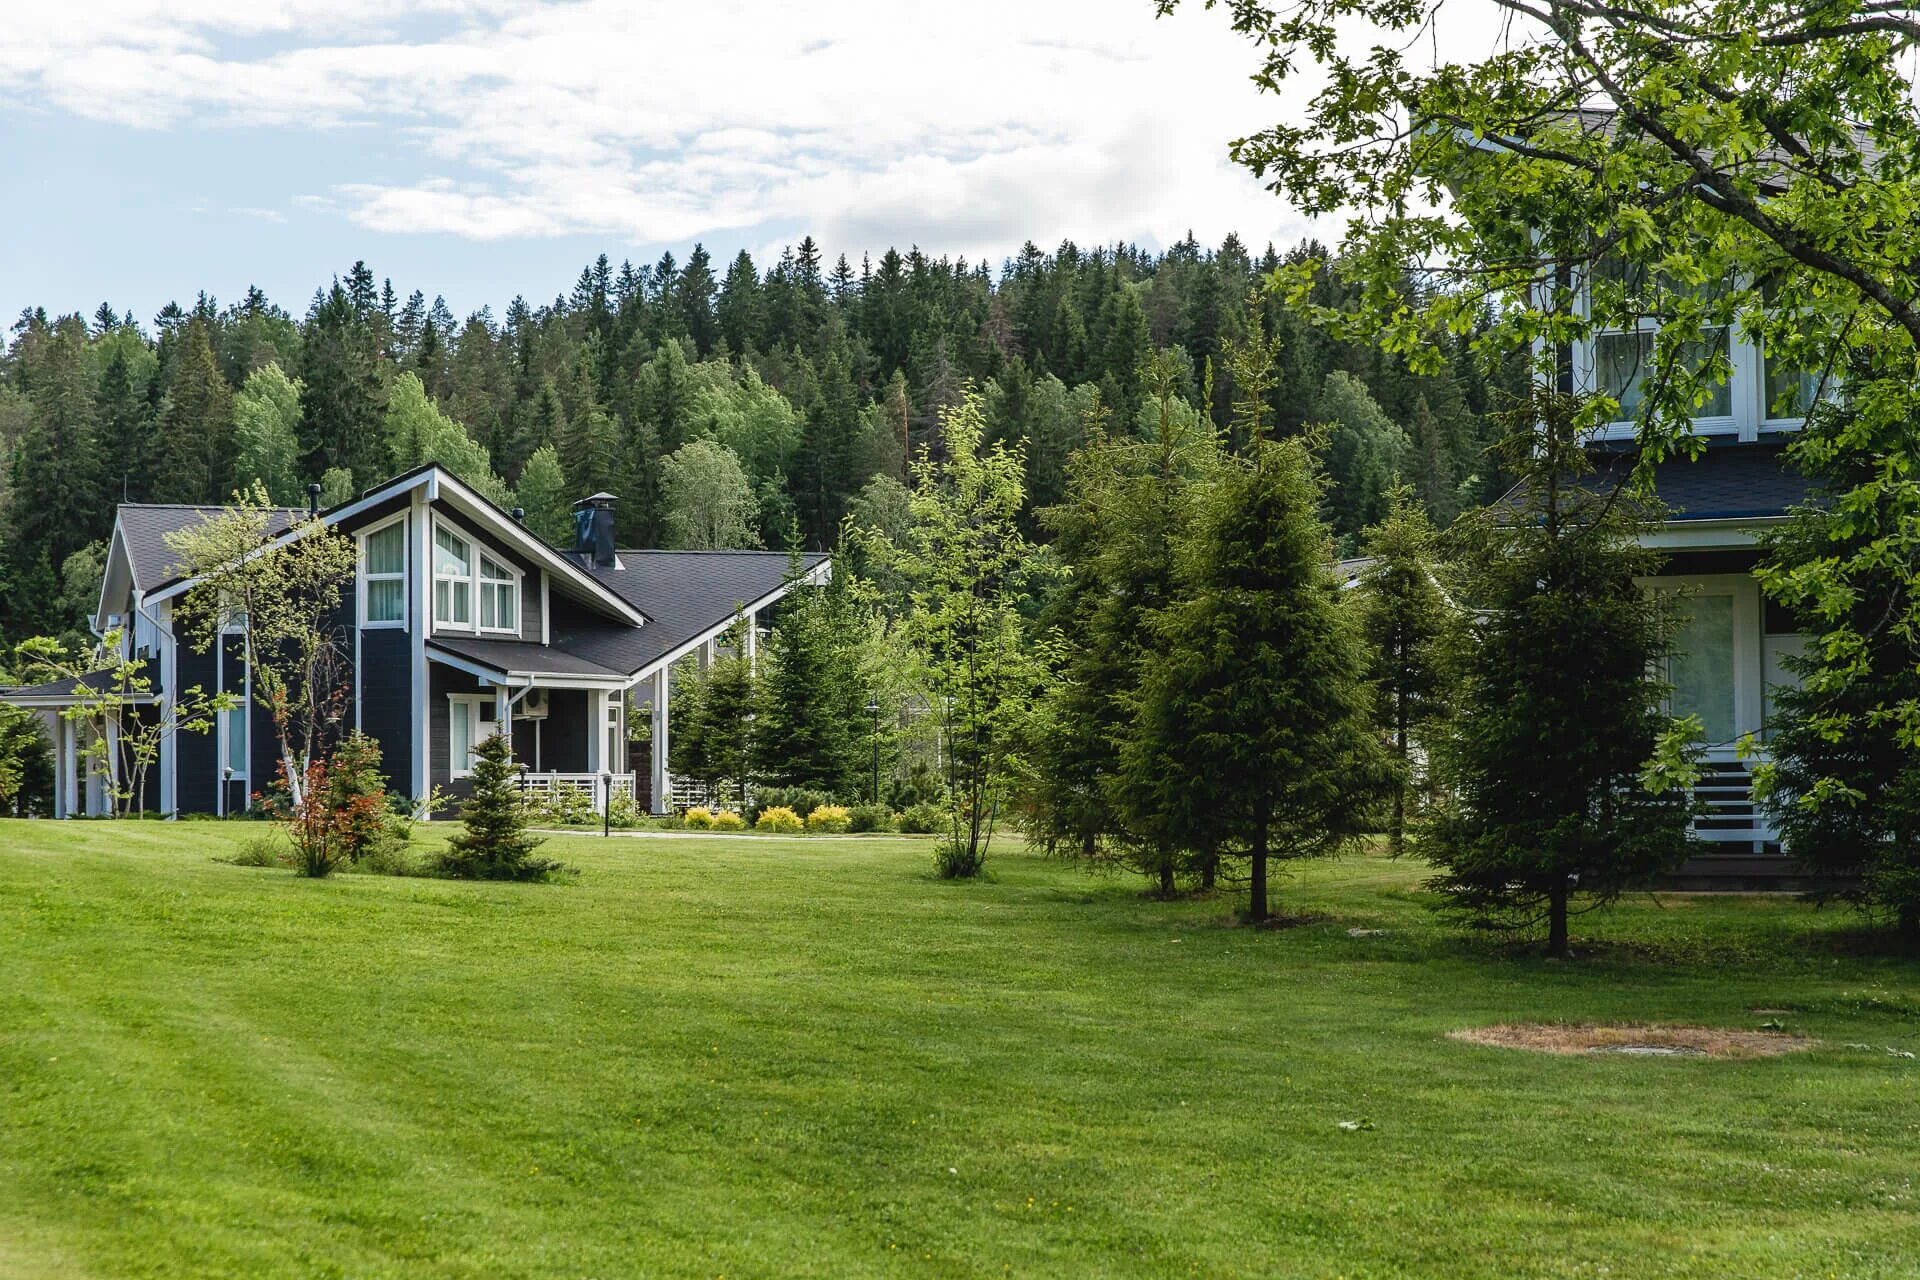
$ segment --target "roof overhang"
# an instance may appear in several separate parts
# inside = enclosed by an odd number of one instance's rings
[[[1638,537],[1640,545],[1659,550],[1743,549],[1755,546],[1764,531],[1778,527],[1791,517],[1784,515],[1708,518],[1666,521]]]
[[[580,688],[617,690],[627,688],[632,681],[611,671],[598,675],[590,673],[511,669],[492,665],[438,646],[430,637],[427,642],[430,660],[466,672],[485,682],[511,688]]]

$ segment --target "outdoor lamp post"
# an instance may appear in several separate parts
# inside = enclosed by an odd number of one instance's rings
[[[610,817],[613,776],[610,772],[603,770],[601,776],[603,787],[603,837],[610,838]]]
[[[233,805],[231,793],[231,783],[235,769],[228,763],[224,768],[224,783],[222,797],[222,813],[231,813]]]
[[[866,707],[872,718],[872,726],[870,737],[872,760],[872,789],[869,803],[878,804],[878,747],[879,705],[876,699],[870,699]]]

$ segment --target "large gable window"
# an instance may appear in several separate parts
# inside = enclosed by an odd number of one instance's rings
[[[436,525],[434,544],[434,620],[437,625],[470,629],[473,625],[473,587],[474,559],[472,544],[443,525]]]
[[[514,632],[518,631],[518,576],[513,569],[484,554],[480,558],[480,575],[479,588],[481,629]]]
[[[405,619],[405,521],[399,520],[366,533],[362,538],[361,559],[362,624],[373,626],[401,624]]]
[[[480,549],[470,537],[437,520],[434,535],[434,623],[441,628],[517,635],[520,623],[521,571],[497,555]]]

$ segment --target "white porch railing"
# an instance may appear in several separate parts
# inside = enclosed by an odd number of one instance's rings
[[[555,772],[537,773],[528,771],[518,774],[520,789],[532,799],[546,800],[562,789],[570,787],[579,791],[590,799],[595,813],[603,812],[607,791],[599,773],[565,773]],[[631,772],[611,775],[612,791],[631,802],[635,794],[635,778]]]
[[[1779,836],[1752,797],[1752,778],[1749,766],[1745,761],[1706,761],[1694,793],[1705,809],[1694,821],[1695,835],[1704,842],[1766,844],[1777,840]]]

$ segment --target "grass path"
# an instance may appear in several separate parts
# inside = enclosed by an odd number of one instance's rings
[[[1363,858],[1315,866],[1280,887],[1281,903],[1317,922],[1271,933],[1231,927],[1227,900],[1152,903],[1136,885],[1002,852],[986,884],[933,881],[925,841],[554,837],[549,847],[584,873],[566,886],[493,886],[349,876],[318,883],[212,861],[250,831],[226,824],[0,823],[0,1277],[23,1276],[1666,1276],[1914,1276],[1920,1266],[1920,1063],[1887,1052],[1920,1050],[1920,964],[1874,954],[1844,915],[1767,897],[1642,899],[1577,926],[1607,940],[1573,965],[1516,956],[1442,926],[1423,905],[1416,867]],[[1530,1020],[1667,1021],[1753,1028],[1766,1007],[1821,1047],[1761,1061],[1551,1057],[1448,1040],[1459,1026]]]

